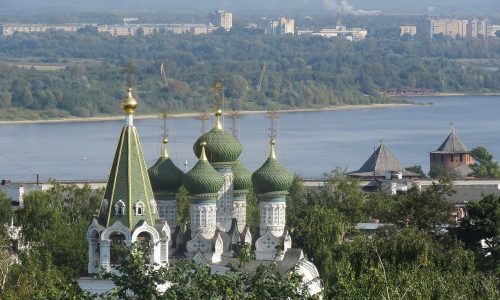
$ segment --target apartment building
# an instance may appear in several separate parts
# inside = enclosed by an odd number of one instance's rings
[[[7,24],[0,24],[0,32],[2,36],[12,36],[15,32],[24,33],[42,33],[51,30],[57,31],[74,32],[78,31],[78,30],[87,26],[95,26],[95,24],[61,24],[57,25],[45,24],[26,24],[11,23]]]
[[[289,34],[294,35],[295,35],[295,23],[294,19],[282,18],[277,18],[279,19],[270,20],[266,28],[266,34],[276,35],[281,36]]]
[[[224,28],[225,31],[230,31],[232,27],[232,13],[224,11],[225,10],[219,10],[214,12],[209,15],[209,22],[213,24],[213,26],[217,27]]]
[[[457,38],[485,38],[487,35],[488,19],[484,18],[471,18],[467,19],[445,18],[436,19],[430,18],[426,18],[419,21],[417,25],[417,33],[420,38],[432,38],[437,35],[442,35]]]
[[[409,34],[411,36],[415,36],[417,32],[417,27],[413,25],[402,25],[404,26],[399,26],[400,30],[400,35],[402,36],[406,34]]]

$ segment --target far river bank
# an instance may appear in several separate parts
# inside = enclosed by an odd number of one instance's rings
[[[0,121],[0,125],[5,124],[27,124],[50,123],[65,123],[88,122],[99,122],[120,120],[124,117],[120,115],[118,116],[104,116],[83,118],[77,117],[47,119],[33,120],[6,120]],[[349,105],[335,106],[320,108],[303,108],[291,109],[277,110],[277,112],[285,112],[289,113],[298,112],[307,112],[345,110],[370,109],[393,108],[404,107],[414,105],[410,103],[388,103],[386,104],[354,105]],[[169,118],[193,118],[198,117],[201,113],[175,113],[169,114]],[[135,119],[145,120],[150,119],[157,119],[161,116],[158,114],[148,114],[144,115],[136,114]],[[240,115],[261,114],[265,113],[268,111],[263,110],[259,111],[238,111]]]

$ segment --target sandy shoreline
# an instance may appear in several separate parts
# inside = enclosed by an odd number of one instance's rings
[[[103,117],[98,117],[80,118],[76,117],[72,118],[48,119],[40,120],[14,120],[0,121],[0,125],[7,124],[25,124],[48,123],[63,123],[86,122],[102,122],[107,121],[122,120],[124,116],[105,116]],[[278,112],[286,113],[301,112],[331,111],[338,110],[370,109],[404,107],[413,105],[414,104],[402,103],[390,103],[388,104],[355,105],[336,106],[321,108],[307,108],[283,110],[278,110]],[[199,116],[199,113],[180,113],[170,115],[170,118],[193,118]],[[160,114],[141,115],[135,115],[135,119],[160,119]],[[267,111],[239,111],[239,113],[243,115],[254,114],[263,114]]]
[[[416,95],[392,95],[388,97],[404,98],[423,97],[441,97],[460,96],[500,96],[500,93],[486,93],[475,95],[477,94],[457,93],[450,93],[445,92],[441,93],[434,93],[426,95],[414,94]]]

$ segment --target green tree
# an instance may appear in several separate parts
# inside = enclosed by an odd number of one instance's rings
[[[195,263],[192,259],[177,259],[167,267],[156,268],[153,266],[144,264],[144,254],[149,251],[145,245],[135,243],[132,247],[122,265],[118,267],[121,274],[108,274],[118,288],[106,295],[100,295],[104,299],[220,299],[285,299],[311,299],[307,291],[307,286],[302,280],[302,276],[293,272],[283,273],[277,272],[276,265],[257,267],[254,271],[242,272],[236,269],[229,270],[225,273],[212,273],[209,266]],[[170,287],[166,290],[162,289],[166,284]]]
[[[366,217],[364,214],[363,208],[366,201],[366,196],[359,188],[359,181],[344,174],[345,170],[338,168],[325,175],[325,183],[323,188],[318,192],[309,195],[309,203],[335,209],[345,216],[347,220],[352,224],[360,222]]]
[[[11,276],[12,271],[17,263],[13,252],[13,248],[10,241],[5,237],[3,232],[0,232],[0,297],[8,287],[8,282]]]
[[[485,196],[481,201],[475,202],[469,202],[466,207],[467,216],[462,219],[459,227],[455,229],[456,234],[465,244],[468,247],[479,254],[478,257],[481,268],[487,270],[493,270],[500,276],[500,197],[493,195]]]
[[[177,218],[176,216],[177,223],[179,228],[182,233],[186,233],[190,225],[190,215],[189,211],[190,205],[190,201],[188,197],[188,193],[186,189],[182,186],[179,190],[178,194],[176,195],[177,211]]]
[[[338,255],[335,272],[331,274],[335,282],[329,293],[329,297],[337,299],[456,299],[464,298],[471,299],[494,299],[500,295],[498,288],[499,280],[493,276],[477,274],[474,268],[474,259],[470,252],[463,249],[460,244],[452,241],[448,242],[441,242],[436,240],[431,236],[414,228],[405,228],[387,227],[370,236],[359,235],[348,243],[343,244],[337,251]]]
[[[428,187],[421,190],[415,186],[409,189],[406,194],[398,195],[396,199],[396,204],[394,221],[403,226],[412,226],[427,232],[434,230],[436,225],[443,224],[448,224],[452,223],[451,215],[454,209],[452,205],[446,201],[445,196],[450,195],[454,192],[452,188],[452,184],[450,179],[442,179],[437,183],[433,183]]]
[[[247,94],[249,88],[247,80],[242,76],[240,75],[234,74],[229,76],[229,77],[225,82],[225,94],[230,98],[239,99],[243,97]]]
[[[0,191],[0,226],[4,227],[5,225],[10,224],[11,220],[13,216],[13,213],[11,201],[3,191]]]
[[[294,228],[300,219],[300,215],[304,208],[306,207],[307,203],[306,194],[305,196],[304,187],[301,178],[297,176],[294,176],[293,182],[289,190],[289,194],[287,197],[286,212],[287,216],[286,220],[287,224],[287,227],[291,229]]]
[[[423,178],[427,178],[427,177],[422,168],[422,166],[418,165],[413,165],[415,166],[406,167],[405,170],[408,171],[416,173],[420,175],[422,179]]]
[[[395,197],[384,192],[380,191],[376,191],[368,194],[366,203],[363,208],[365,215],[370,219],[375,219],[383,223],[391,223],[395,221],[394,217],[396,209],[396,202]]]
[[[28,108],[33,108],[34,100],[31,91],[30,83],[24,79],[15,79],[12,83],[12,103],[17,106]]]
[[[333,283],[330,274],[332,274],[335,264],[335,251],[342,242],[350,227],[344,216],[335,209],[329,208],[316,204],[311,206],[305,206],[300,213],[300,215],[296,216],[297,222],[291,229],[291,232],[295,246],[303,249],[305,253],[316,265],[323,281],[326,287]]]
[[[99,195],[93,195],[88,186],[81,188],[74,186],[64,186],[56,184],[47,191],[36,191],[24,196],[24,206],[17,211],[17,223],[22,229],[23,239],[35,249],[49,254],[57,269],[67,276],[82,275],[86,273],[87,251],[87,243],[85,237],[89,221],[99,207]]]
[[[33,248],[26,252],[17,253],[17,263],[12,267],[3,290],[0,293],[0,299],[88,299],[92,299],[81,291],[75,282],[71,278],[66,276],[54,265],[51,254],[37,248]]]
[[[475,176],[479,178],[496,178],[500,177],[500,168],[497,161],[493,161],[493,156],[485,147],[479,146],[471,150],[471,153],[476,162],[475,164],[470,167],[475,171]]]

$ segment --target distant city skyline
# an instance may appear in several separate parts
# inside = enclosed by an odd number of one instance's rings
[[[125,0],[120,1],[106,0],[88,0],[84,1],[74,0],[25,0],[21,1],[11,0],[0,0],[2,7],[3,14],[26,14],[49,13],[56,11],[85,12],[91,11],[114,12],[132,11],[143,12],[153,12],[164,11],[174,13],[200,13],[217,9],[224,9],[236,12],[273,12],[296,13],[325,13],[329,11],[333,13],[365,15],[373,12],[411,14],[460,15],[487,14],[491,17],[500,17],[500,0],[479,0],[471,2],[470,0],[422,0],[418,1],[402,0],[379,0],[375,1],[367,0],[257,0],[239,1],[217,0],[208,1],[196,0],[171,0],[167,1],[157,0],[145,0],[141,1]]]

